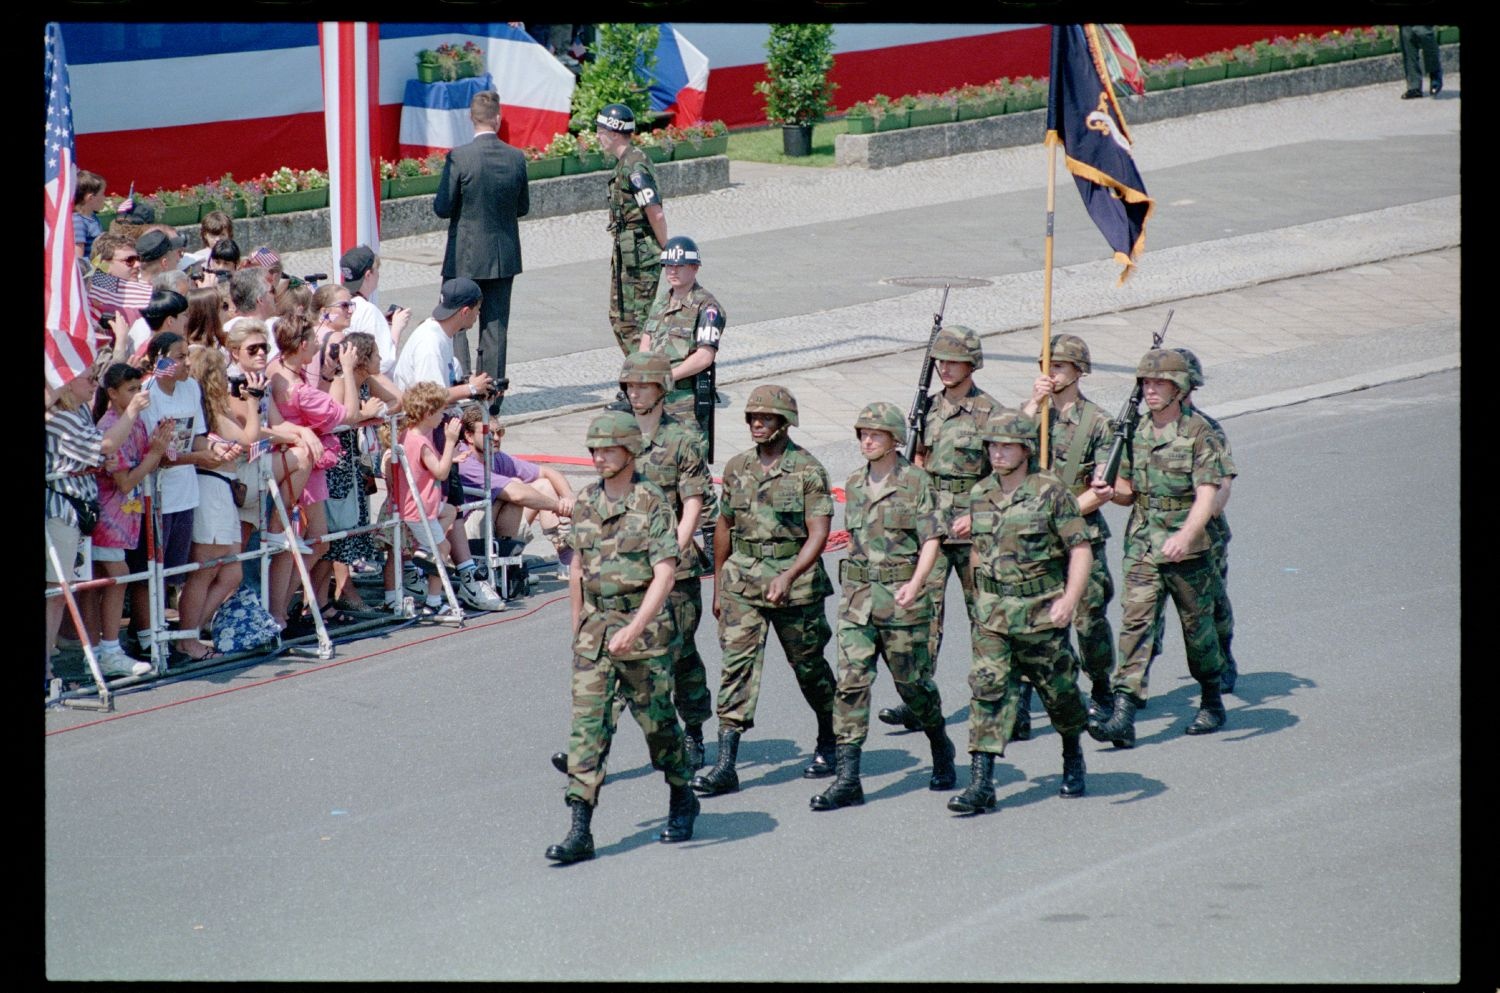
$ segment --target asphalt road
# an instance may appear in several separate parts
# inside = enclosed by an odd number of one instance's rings
[[[1060,744],[1037,705],[1037,735],[997,763],[998,813],[957,819],[925,787],[929,760],[923,736],[874,730],[865,753],[865,807],[817,815],[806,805],[822,785],[800,779],[815,727],[777,648],[770,650],[756,729],[743,740],[740,794],[706,800],[691,843],[656,844],[668,799],[635,727],[622,725],[594,826],[598,859],[556,868],[541,853],[567,831],[562,779],[546,760],[565,741],[568,714],[566,604],[537,596],[530,616],[504,614],[457,632],[416,628],[367,642],[333,665],[291,660],[120,698],[116,719],[50,719],[46,748],[45,938],[50,979],[850,979],[1452,983],[1459,975],[1459,448],[1457,423],[1459,376],[1452,372],[1227,420],[1241,474],[1233,499],[1232,578],[1242,676],[1222,734],[1185,738],[1196,695],[1174,631],[1156,668],[1136,750],[1119,751],[1087,741],[1088,796],[1059,800]],[[937,678],[960,751],[966,734],[966,633],[952,614]],[[719,655],[708,627],[698,637],[716,686]],[[877,708],[896,699],[885,673],[874,688]],[[815,451],[845,465],[853,451]]]

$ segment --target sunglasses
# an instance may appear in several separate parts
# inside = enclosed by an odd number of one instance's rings
[[[243,351],[251,355],[268,354],[269,348],[267,343],[261,342],[244,346]]]
[[[335,307],[343,309],[347,311],[352,310],[355,306],[354,300],[345,300],[334,305]]]
[[[130,255],[122,258],[117,257],[111,261],[122,263],[128,265],[137,265],[140,261],[140,257],[137,255]]]

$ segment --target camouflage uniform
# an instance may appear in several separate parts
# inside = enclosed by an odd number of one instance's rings
[[[809,453],[789,440],[777,464],[764,469],[755,448],[732,457],[724,469],[721,525],[730,527],[731,552],[718,577],[723,674],[716,704],[720,727],[743,731],[754,726],[768,625],[774,628],[806,701],[816,713],[831,714],[835,693],[834,676],[823,652],[831,636],[823,602],[833,591],[821,558],[790,585],[785,602],[775,606],[766,599],[767,586],[795,560],[808,536],[806,518],[833,515],[833,505],[826,469]]]
[[[679,301],[669,292],[651,310],[639,329],[651,336],[651,350],[666,353],[673,368],[680,364],[693,352],[702,346],[717,350],[726,322],[724,310],[712,294],[695,282],[685,301]],[[702,433],[695,415],[693,381],[686,379],[676,383],[663,400],[666,412],[687,426]]]
[[[604,763],[613,733],[610,704],[619,683],[625,684],[632,713],[646,736],[653,766],[663,771],[671,786],[686,786],[690,776],[682,732],[673,709],[670,655],[676,632],[671,613],[665,608],[649,623],[633,650],[612,656],[607,650],[608,637],[628,623],[651,583],[654,564],[677,557],[675,522],[669,497],[636,472],[630,493],[621,500],[611,500],[598,482],[587,487],[576,497],[570,543],[582,572],[583,606],[574,643],[571,733],[569,743],[567,800],[595,806],[604,777]]]
[[[1234,630],[1234,616],[1227,590],[1228,564],[1227,549],[1232,533],[1226,516],[1222,513],[1211,518],[1206,529],[1211,543],[1209,554],[1220,577],[1220,582],[1214,609],[1214,623],[1226,667],[1236,669],[1231,649]],[[1227,435],[1218,421],[1195,406],[1189,406],[1190,411],[1203,419],[1210,427],[1221,446],[1221,459],[1226,477],[1235,478],[1237,473]],[[1225,689],[1232,688],[1226,679]]]
[[[660,246],[645,213],[645,207],[660,204],[661,199],[650,160],[638,147],[631,145],[622,153],[610,175],[607,188],[609,219],[607,229],[613,236],[610,291],[609,316],[617,342],[626,356],[637,350],[642,327],[656,295],[660,273]]]
[[[970,562],[970,539],[954,536],[951,529],[954,519],[969,513],[969,493],[975,484],[991,472],[980,430],[983,424],[1006,407],[976,386],[972,386],[967,394],[955,405],[941,393],[935,398],[925,423],[923,468],[930,474],[935,488],[943,537],[940,557],[927,581],[933,604],[929,638],[934,669],[941,648],[946,591],[950,571],[957,571],[968,615],[972,617],[975,599]]]
[[[1113,421],[1101,408],[1081,395],[1065,413],[1048,404],[1048,419],[1052,471],[1077,499],[1088,491],[1097,466],[1106,459],[1113,442]],[[1086,590],[1073,619],[1082,666],[1093,682],[1107,687],[1114,665],[1114,636],[1105,612],[1115,593],[1105,556],[1110,531],[1100,508],[1083,517],[1093,554],[1093,561]],[[1079,431],[1084,431],[1085,439],[1075,462],[1069,464],[1068,457]]]
[[[839,663],[834,725],[838,744],[863,746],[868,731],[870,700],[877,652],[884,657],[900,696],[925,729],[942,725],[940,693],[932,680],[928,639],[931,605],[926,592],[907,608],[895,605],[895,591],[912,577],[922,545],[940,533],[934,491],[927,472],[901,459],[890,475],[878,485],[870,483],[868,466],[858,471],[846,483],[845,525],[850,533],[849,557],[840,563],[842,597],[837,630]]]
[[[1162,619],[1163,592],[1171,594],[1181,620],[1189,668],[1197,681],[1217,680],[1225,663],[1213,622],[1221,581],[1210,551],[1211,540],[1207,531],[1199,535],[1182,560],[1170,563],[1161,554],[1163,542],[1186,523],[1199,485],[1219,483],[1227,474],[1221,448],[1208,423],[1195,413],[1186,411],[1158,432],[1149,415],[1142,417],[1121,464],[1121,475],[1129,480],[1135,497],[1125,536],[1123,608],[1119,644],[1120,663],[1112,683],[1116,693],[1127,693],[1138,705],[1146,699],[1154,630]]]
[[[996,475],[979,482],[972,493],[975,604],[972,615],[973,658],[969,680],[971,690],[970,753],[1003,754],[1016,713],[1020,676],[1024,674],[1039,693],[1056,730],[1065,737],[1078,735],[1088,719],[1076,683],[1077,662],[1064,627],[1053,627],[1048,608],[1065,590],[1069,549],[1089,542],[1089,532],[1073,495],[1048,473],[1032,473],[1008,496]]]

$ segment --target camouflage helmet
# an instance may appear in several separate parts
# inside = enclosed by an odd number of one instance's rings
[[[1154,378],[1170,381],[1181,391],[1185,393],[1191,388],[1191,373],[1189,364],[1183,356],[1174,350],[1157,348],[1148,351],[1139,362],[1136,372],[1137,379]]]
[[[639,454],[644,446],[643,437],[633,414],[624,411],[608,410],[595,417],[589,425],[586,437],[586,447],[591,450],[611,446],[623,446],[634,456]]]
[[[1091,362],[1089,349],[1084,341],[1076,335],[1060,334],[1051,338],[1051,362],[1072,362],[1079,370],[1080,374],[1087,374],[1091,372]]]
[[[1204,377],[1201,363],[1195,354],[1189,349],[1182,347],[1177,347],[1172,350],[1183,356],[1188,365],[1191,387],[1195,389],[1204,385]]]
[[[1038,450],[1038,423],[1030,416],[1021,411],[999,411],[985,422],[981,429],[981,439],[987,443],[1014,443],[1024,445],[1034,456]]]
[[[856,440],[860,429],[872,429],[889,433],[898,445],[904,445],[906,441],[906,425],[904,417],[896,405],[883,401],[878,401],[865,406],[854,423]]]
[[[673,383],[671,363],[666,353],[654,351],[636,351],[625,359],[620,372],[618,381],[623,389],[626,383],[645,383],[659,385],[664,393],[671,391]]]
[[[701,254],[695,242],[690,238],[683,236],[675,236],[667,241],[660,252],[660,263],[664,266],[702,265]]]
[[[784,418],[789,426],[798,426],[798,408],[794,397],[784,386],[764,384],[753,389],[745,405],[745,414],[760,413],[777,414]]]
[[[983,367],[982,347],[978,334],[968,327],[960,325],[950,325],[941,329],[933,343],[930,353],[933,359],[938,360],[968,362],[976,370]]]
[[[608,130],[618,133],[629,133],[635,131],[635,116],[629,107],[620,103],[612,103],[604,106],[598,113],[596,117],[596,126],[600,129]]]

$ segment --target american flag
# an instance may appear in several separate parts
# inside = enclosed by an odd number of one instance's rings
[[[322,22],[319,27],[326,142],[329,165],[331,253],[333,269],[337,273],[341,254],[361,243],[379,254],[378,173],[371,150],[379,146],[378,24],[371,22]]]
[[[44,355],[47,382],[57,389],[88,369],[94,359],[94,346],[89,327],[87,301],[75,255],[72,215],[76,185],[76,169],[73,124],[71,118],[69,81],[60,26],[54,22],[45,26],[46,121],[44,151],[45,286],[44,291],[45,336]]]
[[[96,322],[103,311],[114,310],[122,314],[128,323],[133,323],[149,302],[152,292],[151,283],[130,279],[123,279],[107,273],[95,273],[87,279],[88,313],[89,319]]]

